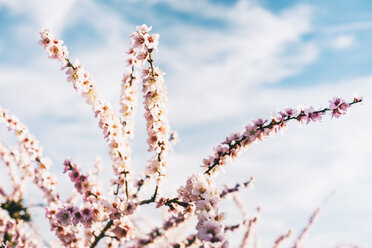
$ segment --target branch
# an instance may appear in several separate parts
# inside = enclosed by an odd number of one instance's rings
[[[243,239],[242,243],[240,247],[243,248],[249,247],[248,246],[252,232],[254,227],[257,222],[258,217],[254,217],[254,218],[249,220],[248,222],[248,226],[244,236]]]
[[[144,178],[139,179],[136,185],[137,187],[137,192],[131,196],[134,198],[136,198],[141,190],[142,188],[145,184],[148,179],[150,179],[150,177],[149,176],[145,176]]]
[[[94,241],[91,245],[90,248],[94,248],[103,237],[105,237],[105,233],[113,224],[113,220],[111,220],[107,222],[106,226],[102,229],[101,233],[97,236],[95,236],[95,240]]]
[[[186,216],[182,214],[177,215],[179,216],[173,216],[165,222],[163,226],[161,227],[154,228],[151,232],[147,234],[148,238],[145,238],[138,240],[139,247],[148,247],[144,245],[147,245],[153,243],[158,239],[164,236],[166,232],[167,231],[171,229],[175,228],[180,224],[187,220],[187,219],[191,217],[191,215]]]
[[[250,186],[254,183],[254,178],[252,177],[251,176],[250,180],[243,183],[237,183],[233,188],[229,188],[225,186],[225,188],[220,194],[220,198],[225,198],[226,196],[235,192],[238,192],[240,187],[246,188]]]
[[[140,205],[149,204],[155,202],[157,196],[158,188],[158,184],[155,189],[155,191],[153,195],[150,199],[141,201],[139,204]]]
[[[266,121],[260,119],[253,121],[254,125],[252,126],[249,125],[245,127],[245,131],[241,134],[239,133],[227,138],[222,144],[226,144],[228,146],[218,146],[214,157],[212,156],[208,159],[204,159],[204,165],[207,169],[203,173],[209,175],[219,166],[224,164],[227,159],[233,159],[245,148],[256,140],[261,140],[265,137],[269,136],[272,132],[276,132],[280,129],[285,126],[288,121],[292,120],[296,120],[300,122],[307,122],[306,125],[311,121],[320,121],[322,116],[327,112],[331,112],[332,117],[338,118],[341,114],[346,114],[347,110],[351,105],[362,102],[362,98],[354,98],[353,102],[349,103],[344,102],[341,98],[335,98],[331,104],[332,107],[314,111],[312,107],[300,111],[299,115],[294,115],[297,111],[294,109],[288,109],[284,112],[279,112],[280,117],[274,117],[270,123],[265,125]],[[335,107],[333,106],[336,102],[336,100],[342,101]]]
[[[281,243],[285,240],[289,238],[292,233],[292,230],[291,229],[289,230],[284,234],[280,235],[274,242],[273,248],[278,248]]]
[[[113,108],[100,97],[96,86],[90,74],[85,70],[81,64],[77,62],[73,64],[68,57],[67,59],[68,51],[67,47],[63,45],[63,41],[55,38],[51,35],[47,29],[44,29],[41,33],[41,39],[39,42],[45,49],[51,59],[56,59],[62,63],[62,69],[67,69],[66,73],[68,76],[67,80],[71,82],[77,92],[80,92],[86,103],[91,106],[96,118],[99,118],[99,127],[103,130],[104,136],[109,146],[109,155],[113,162],[113,168],[115,176],[119,176],[124,171],[130,171],[130,159],[129,146],[126,135],[123,132],[121,122]],[[128,181],[125,177],[124,182]],[[124,186],[121,183],[120,186]]]
[[[315,223],[322,210],[323,207],[334,194],[334,192],[331,192],[324,201],[322,205],[315,210],[309,219],[307,225],[305,226],[300,234],[295,241],[293,248],[298,248],[301,243],[310,229]]]

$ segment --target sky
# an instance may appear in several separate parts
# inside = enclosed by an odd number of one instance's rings
[[[172,129],[178,131],[180,139],[170,159],[170,176],[167,189],[170,195],[175,194],[175,189],[191,174],[201,170],[202,159],[213,153],[213,148],[232,132],[239,131],[254,118],[270,118],[272,113],[281,109],[302,105],[327,107],[331,98],[337,96],[351,100],[355,91],[365,98],[363,103],[350,109],[348,114],[338,119],[325,118],[321,123],[312,123],[306,126],[290,123],[285,131],[254,145],[234,162],[225,167],[226,173],[219,176],[220,185],[247,181],[252,175],[256,180],[255,188],[240,193],[250,214],[260,205],[262,209],[256,233],[260,247],[269,247],[277,237],[292,227],[296,236],[305,225],[312,212],[335,190],[334,196],[327,202],[319,219],[306,240],[306,247],[334,247],[338,245],[355,244],[365,248],[372,245],[371,228],[372,214],[371,185],[372,131],[368,126],[371,122],[372,70],[372,2],[365,0],[320,1],[218,0],[213,1],[199,0],[182,1],[160,0],[151,1],[131,0],[92,1],[86,0],[51,1],[47,0],[22,1],[18,0],[0,0],[0,105],[15,114],[26,124],[44,148],[44,154],[53,160],[52,171],[57,174],[62,185],[70,183],[61,173],[64,158],[71,157],[88,170],[97,155],[101,156],[106,167],[110,168],[106,144],[90,109],[73,89],[56,61],[49,60],[43,49],[37,43],[41,29],[47,27],[68,46],[72,60],[78,58],[87,70],[93,75],[102,96],[118,108],[121,78],[126,69],[126,52],[129,46],[129,36],[136,26],[144,23],[153,27],[152,31],[160,34],[159,52],[154,55],[155,63],[166,72],[169,103],[169,118]],[[143,170],[150,156],[146,151],[146,135],[142,104],[140,99],[135,138],[133,142],[133,161],[138,175]],[[1,126],[0,139],[8,144],[14,144],[14,138]],[[101,177],[109,183],[110,171],[106,169]],[[239,215],[231,213],[231,225],[240,219]],[[234,235],[232,246],[237,245],[242,237]],[[0,180],[6,180],[4,174],[0,173]]]

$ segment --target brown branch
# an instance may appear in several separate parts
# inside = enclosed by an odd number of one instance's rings
[[[192,215],[186,216],[182,214],[177,215],[179,216],[173,216],[165,222],[163,226],[154,228],[151,232],[147,234],[148,238],[144,238],[139,240],[138,242],[139,246],[137,247],[144,247],[149,244],[154,243],[157,239],[161,237],[165,234],[167,230],[174,228],[175,228],[180,224],[186,220]]]
[[[145,185],[146,180],[150,179],[150,177],[146,175],[145,178],[140,179],[137,184],[137,192],[131,196],[134,198],[136,198],[144,185]]]
[[[97,236],[95,236],[95,240],[94,241],[91,245],[90,248],[94,248],[103,237],[105,237],[105,233],[113,224],[113,220],[111,220],[107,222],[106,226],[102,229],[101,233]]]
[[[291,229],[289,230],[285,233],[279,236],[274,242],[273,248],[278,248],[279,246],[284,240],[289,238],[292,233],[292,230]]]
[[[163,204],[167,206],[172,210],[174,210],[175,209],[172,204],[173,204],[173,203],[181,206],[185,208],[189,207],[190,205],[189,203],[183,202],[178,200],[178,198],[172,198],[174,199],[169,199]]]
[[[257,222],[257,217],[253,217],[255,218],[249,220],[248,222],[248,226],[244,236],[243,239],[241,246],[241,248],[245,248],[249,246],[248,245],[250,240],[251,235],[253,231],[254,226]]]
[[[73,69],[74,70],[75,70],[78,68],[76,67],[72,64],[68,58],[65,58],[65,59],[67,63],[67,67],[69,67]]]
[[[139,204],[140,205],[149,204],[155,202],[158,190],[158,184],[155,189],[155,191],[153,195],[150,199],[141,201]]]
[[[235,192],[239,191],[239,188],[242,187],[246,188],[251,185],[254,181],[254,178],[252,177],[251,176],[250,180],[243,183],[237,183],[234,187],[230,188],[226,187],[225,188],[220,194],[220,198],[224,198],[228,195]]]

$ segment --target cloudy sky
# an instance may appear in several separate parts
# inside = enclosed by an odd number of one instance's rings
[[[295,107],[299,105],[328,106],[328,100],[335,96],[351,100],[355,91],[365,98],[364,104],[353,107],[348,115],[337,119],[325,118],[322,123],[314,123],[301,127],[292,122],[285,132],[254,145],[234,163],[226,166],[226,173],[220,175],[219,182],[231,184],[248,180],[253,175],[256,179],[255,188],[241,193],[250,214],[259,204],[262,210],[257,232],[258,243],[263,247],[269,246],[277,236],[292,228],[298,233],[306,223],[313,210],[320,205],[331,191],[337,192],[324,207],[321,217],[306,241],[307,247],[332,247],[350,243],[368,247],[372,244],[371,230],[372,212],[371,154],[372,140],[371,122],[372,72],[372,5],[368,0],[321,1],[213,0],[171,1],[167,0],[146,1],[134,0],[129,1],[117,0],[106,1],[72,0],[59,1],[41,0],[28,1],[14,0],[0,0],[0,105],[18,116],[39,140],[46,155],[53,159],[53,171],[61,177],[60,181],[69,183],[61,174],[63,160],[69,156],[89,169],[96,155],[102,156],[106,166],[110,168],[106,145],[89,106],[74,91],[57,62],[49,60],[41,47],[37,45],[40,29],[47,27],[69,47],[70,59],[78,58],[95,79],[102,96],[118,108],[120,92],[120,81],[126,69],[126,53],[129,46],[129,34],[134,31],[136,26],[145,23],[153,26],[153,31],[160,34],[159,53],[155,55],[155,62],[165,71],[169,97],[169,117],[172,129],[179,131],[180,141],[176,146],[171,161],[169,188],[175,189],[188,175],[199,170],[202,159],[213,152],[213,148],[232,132],[240,130],[254,118],[270,118],[271,113],[290,106]],[[141,109],[138,114],[133,159],[138,174],[142,171],[149,156],[146,152],[146,132]],[[15,143],[2,126],[0,130],[1,139],[9,144]],[[240,217],[231,213],[230,224],[235,223]],[[102,176],[108,185],[109,169]],[[233,244],[237,244],[241,237],[234,237]]]

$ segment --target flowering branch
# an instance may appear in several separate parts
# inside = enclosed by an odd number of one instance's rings
[[[253,187],[254,179],[252,176],[249,181],[242,183],[238,183],[232,188],[228,188],[226,185],[225,187],[220,194],[220,198],[225,198],[226,196],[235,192],[238,192],[240,187],[246,188],[249,187]]]
[[[248,246],[250,239],[252,233],[256,223],[257,223],[258,217],[254,217],[248,221],[248,224],[247,229],[244,235],[243,240],[240,247],[243,248]]]
[[[87,201],[92,202],[95,200],[101,200],[103,193],[98,187],[95,181],[94,181],[87,175],[83,175],[80,170],[80,166],[78,164],[72,163],[70,159],[66,159],[64,163],[65,168],[64,169],[64,173],[68,172],[69,170],[69,176],[71,180],[74,184],[75,188],[78,192],[84,196],[84,200]]]
[[[323,207],[334,194],[334,192],[331,192],[324,201],[322,205],[316,209],[315,210],[309,219],[307,224],[303,229],[295,241],[293,248],[297,248],[300,247],[301,243],[310,229],[315,223],[322,210]]]
[[[119,186],[128,185],[129,178],[127,174],[131,172],[130,165],[130,153],[129,144],[126,137],[123,133],[122,125],[116,113],[109,104],[104,101],[99,95],[94,82],[90,75],[82,66],[79,61],[76,61],[74,65],[67,57],[68,53],[67,47],[63,45],[63,41],[55,38],[50,33],[48,29],[44,29],[41,33],[41,39],[39,42],[48,53],[49,57],[52,59],[56,59],[62,63],[62,69],[67,69],[66,73],[68,76],[67,80],[73,83],[73,85],[76,91],[81,93],[86,103],[90,105],[95,113],[95,117],[99,119],[99,127],[102,128],[105,138],[109,144],[110,149],[109,153],[113,163],[114,174],[120,179],[113,180],[114,184],[118,184]]]
[[[120,100],[122,117],[121,120],[122,125],[124,134],[130,135],[132,139],[134,135],[134,117],[137,105],[138,92],[137,85],[138,84],[137,80],[138,76],[135,72],[135,64],[131,65],[130,73],[125,73],[122,82],[122,91]]]
[[[274,242],[273,248],[278,248],[279,246],[282,242],[290,237],[292,233],[292,230],[291,229],[289,230],[285,233],[279,236]]]
[[[24,183],[26,175],[25,176],[25,171],[20,171],[22,175],[19,177],[16,170],[15,166],[17,165],[21,169],[23,164],[22,157],[18,155],[20,154],[15,154],[17,153],[16,149],[8,148],[5,144],[0,141],[0,157],[8,168],[8,174],[11,184],[13,188],[13,192],[11,194],[13,200],[18,200],[22,199],[23,195],[24,187]],[[5,192],[0,192],[0,194],[5,194]]]
[[[271,122],[265,125],[269,121],[260,119],[253,121],[253,125],[249,125],[245,126],[245,131],[242,133],[235,133],[228,137],[226,139],[221,145],[217,146],[214,156],[211,156],[203,161],[203,165],[206,169],[203,173],[209,175],[213,172],[215,172],[217,167],[224,165],[228,159],[234,159],[249,145],[258,140],[261,140],[275,132],[277,132],[281,129],[286,126],[287,122],[291,120],[296,120],[302,123],[306,123],[307,124],[312,121],[321,121],[323,115],[331,111],[331,116],[337,118],[344,114],[346,114],[349,107],[354,104],[362,102],[362,98],[355,97],[352,103],[346,103],[342,98],[335,98],[330,101],[330,106],[321,110],[316,110],[312,107],[305,109],[301,109],[298,111],[295,109],[288,108],[284,111],[278,113],[279,115],[272,118]]]
[[[163,225],[162,227],[158,228],[154,228],[151,232],[147,234],[147,238],[142,238],[138,240],[136,244],[138,248],[143,247],[146,245],[153,243],[158,239],[164,236],[167,231],[171,229],[173,229],[177,227],[187,219],[191,216],[189,215],[185,215],[181,213],[180,212],[177,216],[173,216],[168,219]]]
[[[146,60],[149,64],[149,67],[142,70],[142,83],[143,87],[142,91],[144,96],[145,114],[148,137],[149,152],[155,151],[156,153],[150,160],[146,170],[146,174],[148,178],[155,177],[159,181],[166,176],[167,158],[168,154],[170,151],[170,144],[169,140],[170,134],[170,128],[168,122],[166,106],[167,104],[167,93],[162,71],[157,67],[155,67],[153,62],[152,53],[157,47],[159,36],[158,34],[149,34],[151,28],[146,25],[137,26],[137,31],[131,34],[132,48],[133,54],[138,54],[135,58],[128,61],[138,61],[138,63],[142,65]]]
[[[23,170],[28,177],[32,178],[34,183],[43,191],[44,197],[48,203],[55,202],[59,202],[59,196],[55,189],[56,182],[55,178],[47,169],[50,167],[51,161],[49,158],[42,156],[42,148],[38,146],[38,142],[35,138],[29,131],[25,125],[20,122],[16,116],[10,114],[0,106],[0,124],[2,123],[6,125],[9,130],[13,130],[17,139],[19,147],[19,151],[22,155],[22,161],[19,165],[21,170]],[[37,166],[33,168],[32,163],[36,163]]]

